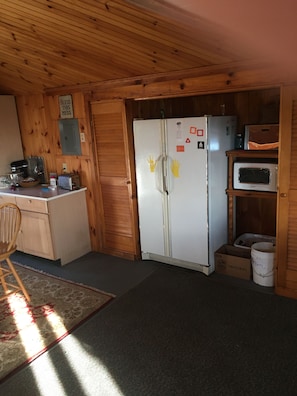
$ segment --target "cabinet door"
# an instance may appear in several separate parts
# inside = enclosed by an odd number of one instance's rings
[[[282,295],[293,298],[297,298],[297,86],[294,87],[283,87],[281,94],[280,123],[280,142],[279,165],[279,180],[277,226],[277,239],[276,260],[277,264],[276,281],[276,293]]]
[[[22,216],[21,229],[20,234],[18,238],[18,249],[26,253],[50,259],[56,259],[54,256],[53,246],[51,236],[49,220],[49,216],[47,214],[24,211],[22,211]]]
[[[97,164],[97,182],[99,199],[100,211],[100,219],[98,227],[100,229],[101,249],[104,253],[126,256],[133,259],[137,253],[138,237],[136,241],[135,220],[135,193],[132,192],[133,186],[131,172],[131,162],[130,148],[127,129],[125,106],[124,102],[120,101],[114,101],[110,102],[96,102],[91,105],[96,148]]]

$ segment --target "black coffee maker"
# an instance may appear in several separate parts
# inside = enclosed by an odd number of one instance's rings
[[[19,184],[21,180],[27,177],[28,177],[28,164],[27,160],[23,159],[23,160],[14,161],[10,164],[11,170],[10,179],[11,177],[12,186],[19,187],[20,184]]]

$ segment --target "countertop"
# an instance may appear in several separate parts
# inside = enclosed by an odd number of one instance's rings
[[[50,200],[58,198],[67,195],[71,194],[75,194],[86,190],[86,186],[79,189],[71,191],[57,187],[54,190],[49,187],[39,185],[35,187],[30,188],[17,187],[14,191],[10,188],[0,189],[0,195],[8,195],[18,197],[16,196],[28,197],[36,199],[45,200]]]

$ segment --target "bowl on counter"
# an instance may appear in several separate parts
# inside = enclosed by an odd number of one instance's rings
[[[37,186],[39,183],[39,181],[37,180],[28,180],[24,179],[20,181],[19,180],[19,185],[22,187],[26,188],[33,187]]]

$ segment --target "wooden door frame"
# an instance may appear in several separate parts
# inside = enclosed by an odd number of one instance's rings
[[[281,87],[280,118],[280,137],[279,160],[279,165],[278,174],[283,176],[278,178],[277,210],[276,259],[276,288],[283,287],[285,286],[286,278],[286,268],[285,264],[280,264],[287,262],[287,251],[288,225],[288,215],[287,217],[289,201],[288,199],[289,189],[290,173],[291,155],[291,151],[286,149],[291,146],[291,130],[292,108],[292,87]]]

